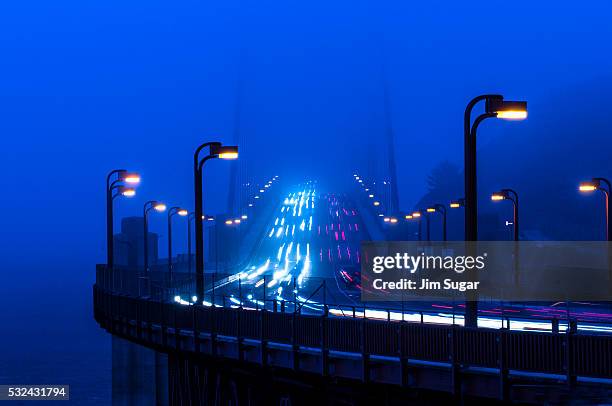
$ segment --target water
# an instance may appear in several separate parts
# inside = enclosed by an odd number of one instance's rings
[[[47,269],[45,273],[34,270],[19,269],[18,275],[0,287],[0,380],[0,384],[69,384],[72,404],[106,405],[111,403],[111,337],[96,324],[93,318],[91,284],[89,276],[93,277],[93,264],[87,277],[78,277],[67,280],[53,279],[54,274]],[[77,275],[84,275],[88,270],[81,269]],[[67,270],[63,269],[58,275],[65,275]]]

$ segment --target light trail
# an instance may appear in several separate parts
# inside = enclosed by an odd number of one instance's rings
[[[315,213],[317,191],[310,185],[297,192],[288,193],[284,198],[268,234],[264,251],[257,266],[250,266],[219,284],[220,287],[243,280],[243,289],[259,289],[267,282],[267,287],[275,287],[266,295],[282,300],[283,288],[295,281],[297,301],[307,310],[320,313],[324,305],[313,298],[307,299],[297,293],[308,286],[308,280],[323,268],[333,267],[337,264],[360,264],[359,244],[362,227],[357,219],[358,214],[354,208],[345,205],[339,196],[329,195],[319,198],[324,204]],[[531,306],[519,309],[504,309],[506,318],[498,309],[481,309],[477,322],[480,327],[498,329],[502,327],[502,318],[506,319],[509,313],[513,315],[510,319],[510,330],[552,332],[551,318],[562,316],[564,310]],[[385,310],[370,308],[355,311],[355,317],[396,321],[421,322],[445,325],[463,325],[464,319],[460,309],[454,314],[451,307],[440,304],[437,308],[420,311]],[[598,325],[587,320],[604,317],[598,312],[582,312],[577,315],[588,321],[579,323],[578,331],[612,333],[612,316],[609,324]],[[332,317],[353,317],[350,305],[329,305],[329,312]],[[341,269],[337,275],[344,273],[345,283],[357,283],[356,276]],[[190,301],[177,296],[175,302],[185,305],[193,305]],[[254,300],[252,291],[247,301],[263,306],[263,302]],[[567,322],[559,321],[559,328],[562,332],[567,326]],[[538,317],[542,319],[521,319],[522,314]],[[306,228],[311,232],[314,225],[319,233],[305,234]],[[316,261],[312,261],[310,249],[315,248]],[[230,302],[234,305],[241,303],[236,299]]]

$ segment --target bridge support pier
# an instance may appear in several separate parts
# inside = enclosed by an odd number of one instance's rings
[[[368,384],[346,381],[333,383],[310,374],[292,371],[288,373],[281,373],[273,368],[262,370],[261,366],[216,360],[210,357],[200,358],[187,357],[177,354],[170,354],[168,360],[168,378],[169,388],[167,400],[170,406],[217,405],[277,405],[306,406],[321,404],[365,405],[378,404],[403,404],[407,397],[419,401],[420,393],[415,391],[393,390],[386,385]],[[448,400],[447,396],[440,399]]]
[[[404,387],[409,387],[410,385],[410,377],[409,372],[408,359],[404,357],[400,357],[400,362],[401,384]]]
[[[572,389],[576,386],[577,380],[574,370],[574,361],[571,355],[572,351],[573,341],[574,335],[577,331],[575,322],[570,321],[563,344],[565,348],[565,360],[566,378],[568,389]]]
[[[293,370],[298,371],[300,367],[299,356],[299,350],[300,348],[298,344],[296,344],[297,340],[297,324],[296,317],[297,313],[294,309],[293,316],[291,321],[292,325],[292,352]]]
[[[168,372],[168,359],[167,355],[155,351],[155,390],[156,404],[159,406],[167,405],[168,395],[168,385],[169,381]]]
[[[498,347],[498,354],[499,378],[500,392],[499,396],[501,400],[505,401],[509,401],[509,392],[508,371],[506,359],[507,358],[505,350],[506,348],[505,342],[506,338],[506,333],[504,329],[499,331],[497,339]]]
[[[325,377],[329,376],[329,350],[324,348],[323,350],[322,348],[322,354],[321,365],[322,369],[321,373],[323,377]]]
[[[451,372],[451,377],[452,393],[456,400],[459,401],[462,399],[463,395],[462,391],[461,372],[461,364],[457,360],[457,347],[456,332],[457,326],[453,325],[448,337],[449,341],[450,354]]]
[[[192,308],[192,316],[193,332],[194,352],[196,353],[200,353],[201,351],[200,345],[201,345],[200,335],[200,331],[198,323],[197,312],[197,306],[191,306]]]

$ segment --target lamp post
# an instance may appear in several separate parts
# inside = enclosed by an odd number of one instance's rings
[[[605,214],[606,236],[606,241],[612,241],[612,230],[610,226],[610,214],[609,197],[612,190],[611,182],[605,178],[594,178],[588,182],[584,182],[580,183],[579,187],[579,191],[584,193],[588,193],[593,192],[599,190],[604,194],[605,200]]]
[[[113,244],[114,234],[113,201],[117,196],[133,197],[135,194],[135,189],[124,186],[127,184],[134,185],[140,183],[140,176],[134,173],[130,173],[124,169],[117,169],[112,171],[107,175],[106,182],[106,204],[107,248],[107,268],[112,269],[114,265],[114,242]],[[116,194],[112,194],[114,190],[118,190]]]
[[[435,204],[432,206],[427,208],[427,212],[430,213],[438,213],[442,214],[442,231],[443,241],[447,241],[447,213],[446,208],[444,205],[440,204]]]
[[[431,213],[430,209],[426,209],[421,211],[422,212],[424,212],[426,221],[426,241],[429,242],[431,241],[431,236],[430,231],[431,233],[430,214],[428,213]],[[435,209],[432,210],[435,211]]]
[[[491,200],[494,201],[510,200],[513,204],[513,237],[514,241],[519,241],[519,200],[517,192],[511,189],[502,189],[498,192],[496,192],[491,195]]]
[[[404,217],[406,221],[414,220],[414,218],[412,214],[406,214]],[[407,228],[408,230],[408,225]]]
[[[188,210],[178,207],[172,207],[167,211],[168,234],[168,266],[169,278],[172,282],[172,272],[173,268],[172,257],[172,220],[171,222],[173,216],[178,214],[180,216],[188,216]]]
[[[464,147],[465,201],[465,242],[478,241],[477,197],[476,144],[476,136],[478,125],[486,119],[495,117],[514,120],[525,119],[527,115],[527,106],[526,102],[505,101],[501,95],[489,94],[475,97],[467,104],[464,115]],[[473,300],[468,300],[466,304],[465,317],[465,327],[477,327],[477,299],[475,294],[471,294]],[[481,101],[485,101],[485,112],[477,117],[472,124],[472,111],[475,105]]]
[[[196,297],[203,301],[204,293],[204,252],[203,229],[203,223],[202,219],[203,213],[202,180],[202,169],[206,161],[217,158],[224,159],[234,159],[238,158],[238,146],[223,146],[218,142],[209,142],[201,145],[195,150],[194,155],[193,170],[194,168],[195,210],[195,223],[196,267]],[[209,154],[200,159],[200,153],[207,147],[209,150]]]
[[[579,186],[579,191],[586,193],[593,192],[597,190],[601,191],[604,195],[605,199],[605,214],[606,236],[606,241],[610,242],[612,239],[612,231],[610,227],[610,212],[609,199],[612,188],[611,182],[607,178],[597,177],[599,178],[594,178],[589,182],[582,182]],[[608,280],[609,284],[608,290],[611,295],[612,293],[612,251],[609,242],[606,247],[607,253]]]
[[[496,192],[491,195],[491,200],[494,201],[510,200],[513,205],[513,229],[514,251],[514,282],[515,286],[518,286],[520,280],[519,257],[519,247],[518,243],[519,239],[519,200],[518,193],[511,189],[502,189],[498,192]]]
[[[217,224],[216,217],[212,215],[204,215],[203,218],[209,226],[213,228],[215,248],[215,276],[218,272],[219,263],[218,256],[219,252],[218,247],[218,228]]]
[[[486,119],[495,117],[504,119],[519,120],[527,118],[527,102],[504,101],[503,96],[499,95],[481,95],[471,100],[466,107],[464,118],[464,150],[465,194],[465,208],[466,212],[465,227],[465,241],[477,241],[478,237],[477,228],[477,183],[476,160],[476,136],[478,125]],[[474,107],[477,103],[484,100],[485,102],[485,112],[477,117],[472,124],[471,114]]]
[[[144,246],[143,250],[144,256],[144,273],[146,277],[148,270],[149,265],[148,246],[148,214],[152,209],[158,212],[162,212],[166,210],[166,204],[157,201],[151,200],[146,202],[143,206],[143,215],[144,237]]]
[[[449,207],[454,209],[459,208],[463,208],[465,204],[465,199],[461,198],[461,199],[454,200],[449,203]]]
[[[192,263],[192,242],[191,223],[193,219],[194,221],[195,216],[195,212],[190,212],[188,216],[187,227],[188,249],[188,271],[191,275]],[[215,220],[214,216],[210,215],[203,215],[201,220],[209,221],[213,221]]]
[[[191,212],[188,214],[187,225],[187,234],[188,256],[188,272],[191,277],[192,263],[192,241],[191,222],[194,218],[195,214],[195,212]]]
[[[465,199],[463,198],[459,198],[461,199],[458,199],[450,201],[448,207],[451,209],[456,209],[463,208],[465,204]]]
[[[242,218],[227,218],[222,222],[227,228],[225,229],[230,229],[231,237],[228,237],[228,232],[224,232],[224,236],[229,240],[233,241],[232,247],[236,242],[236,235],[240,232],[240,228],[238,228],[242,223]],[[218,274],[219,266],[219,228],[218,226],[222,223],[214,223],[215,247],[215,256],[216,260],[215,271],[215,275]],[[231,256],[224,255],[225,263],[224,261],[225,266],[231,267],[233,264]]]
[[[421,219],[422,215],[420,211],[416,211],[411,214],[411,219],[416,219],[418,222],[418,241],[422,241],[422,226]]]

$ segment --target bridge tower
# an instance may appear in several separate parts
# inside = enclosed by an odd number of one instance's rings
[[[238,217],[246,212],[246,207],[252,182],[248,177],[248,164],[249,146],[241,130],[243,109],[244,89],[244,81],[240,74],[236,83],[233,127],[232,144],[239,146],[239,151],[240,157],[238,160],[231,162],[230,175],[230,182],[227,205],[227,211],[228,215]]]
[[[389,87],[385,68],[383,64],[382,75],[383,93],[384,127],[387,153],[386,160],[387,166],[388,200],[387,205],[390,213],[397,213],[399,210],[399,202],[397,178],[396,160],[395,153],[395,137],[393,125]]]
[[[374,194],[378,196],[387,214],[397,213],[399,210],[399,201],[395,149],[395,134],[393,126],[391,99],[390,90],[385,67],[383,63],[381,70],[381,79],[382,91],[381,95],[382,103],[382,137],[370,136],[368,141],[367,164],[367,169],[365,173],[368,181],[373,189]]]

